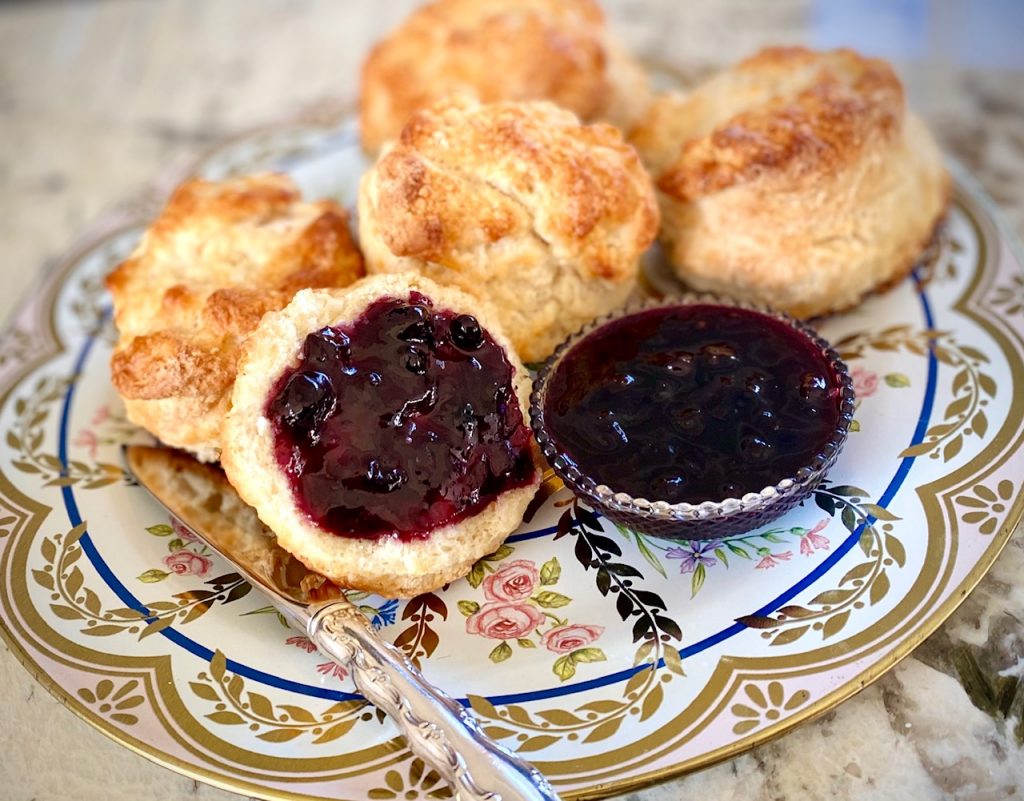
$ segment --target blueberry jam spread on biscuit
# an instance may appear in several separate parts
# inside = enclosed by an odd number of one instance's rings
[[[332,533],[347,537],[423,539],[434,529],[477,513],[504,490],[530,484],[535,474],[528,433],[512,381],[513,369],[503,351],[473,317],[434,309],[430,300],[417,292],[405,299],[378,299],[353,323],[312,332],[305,338],[299,363],[278,378],[265,411],[273,427],[277,462],[289,477],[296,502],[315,524]]]
[[[808,337],[783,322],[757,312],[737,308],[699,304],[648,310],[609,322],[583,338],[559,362],[550,379],[544,411],[545,426],[555,445],[582,473],[616,491],[652,501],[700,503],[741,496],[778,483],[810,463],[835,432],[840,413],[841,385],[829,361]]]

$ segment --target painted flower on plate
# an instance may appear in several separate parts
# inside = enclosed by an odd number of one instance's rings
[[[562,654],[571,652],[590,644],[598,639],[604,631],[604,626],[575,624],[556,627],[543,634],[540,643],[550,651]]]
[[[312,653],[318,649],[316,647],[308,637],[302,636],[291,636],[286,639],[284,643],[303,649],[308,653]]]
[[[174,552],[164,557],[163,561],[170,571],[179,575],[190,575],[203,576],[207,574],[212,566],[212,561],[208,558],[189,550],[182,549]]]
[[[177,538],[186,543],[199,542],[199,537],[183,523],[175,517],[171,516],[170,521],[173,531]]]
[[[670,548],[665,552],[666,558],[680,559],[680,574],[693,573],[698,565],[703,565],[707,568],[717,564],[716,558],[710,554],[722,546],[722,542],[718,540],[711,540],[707,541],[693,541],[679,547]]]
[[[84,429],[78,432],[72,443],[77,447],[85,449],[88,453],[90,459],[95,459],[98,446],[98,439],[95,433],[88,429]]]
[[[856,397],[861,399],[866,398],[872,395],[877,391],[879,379],[877,373],[865,369],[861,367],[857,367],[850,371]]]
[[[517,560],[509,563],[484,579],[483,588],[486,597],[492,601],[506,601],[511,602],[524,600],[529,597],[537,586],[539,581],[539,572],[534,562],[526,560]]]
[[[383,603],[376,611],[371,618],[371,624],[374,629],[379,629],[385,626],[395,623],[399,602],[393,598]]]
[[[791,551],[784,552],[772,554],[773,553],[764,554],[756,566],[756,569],[765,570],[775,567],[779,561],[789,561],[793,555]]]
[[[466,631],[470,634],[474,634],[493,639],[506,640],[520,638],[532,633],[545,619],[543,613],[529,603],[519,602],[499,602],[488,602],[466,620]]]
[[[346,679],[348,675],[347,669],[333,662],[325,662],[317,665],[317,671],[321,674],[327,676],[331,676],[337,679],[342,680]]]
[[[830,546],[830,540],[819,533],[828,526],[830,519],[826,518],[818,523],[811,529],[801,535],[800,544],[800,550],[801,554],[808,556],[812,555],[816,550],[828,550]]]

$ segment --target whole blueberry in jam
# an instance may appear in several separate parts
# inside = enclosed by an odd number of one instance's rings
[[[483,333],[477,320],[469,315],[459,315],[451,321],[450,330],[453,343],[462,350],[472,351],[478,349],[483,343]]]
[[[528,433],[512,381],[514,369],[502,350],[472,316],[434,309],[430,300],[417,292],[405,299],[385,298],[374,302],[358,319],[344,326],[323,328],[306,336],[298,363],[278,378],[265,408],[274,430],[276,461],[288,476],[297,504],[315,523],[338,536],[424,538],[434,529],[476,513],[505,490],[531,483],[535,471]]]
[[[322,424],[333,410],[336,399],[333,384],[328,376],[322,372],[314,370],[304,370],[292,374],[279,393],[278,411],[281,416],[293,430],[304,432],[308,437],[316,437]]]
[[[544,430],[561,457],[598,485],[651,501],[698,504],[758,492],[792,476],[811,463],[836,432],[844,402],[842,384],[829,359],[813,340],[780,319],[743,308],[705,304],[690,304],[649,309],[608,322],[577,341],[557,363],[548,378],[543,408]]]

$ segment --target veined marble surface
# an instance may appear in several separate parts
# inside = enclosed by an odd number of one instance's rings
[[[284,116],[323,98],[354,99],[358,66],[374,39],[394,26],[415,3],[410,0],[276,0],[44,2],[0,4],[0,240],[3,244],[1,312],[6,316],[40,270],[60,255],[100,214],[231,133]],[[640,801],[687,798],[742,799],[1003,799],[1024,795],[1024,532],[1019,531],[983,582],[944,626],[898,667],[856,697],[779,740],[710,769],[627,796]],[[893,59],[905,79],[910,97],[948,151],[965,163],[999,204],[1017,235],[1024,234],[1024,57],[1018,43],[1024,28],[1024,4],[1010,0],[924,0],[893,2],[878,0],[687,0],[604,0],[614,25],[633,50],[696,78],[768,44],[851,45]],[[172,773],[119,746],[65,710],[0,646],[0,798],[22,801],[196,798],[223,801],[239,797]],[[999,688],[1013,701],[1000,707]]]

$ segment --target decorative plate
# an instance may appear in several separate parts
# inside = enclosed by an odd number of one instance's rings
[[[470,705],[491,736],[534,761],[567,799],[607,795],[710,764],[767,740],[831,707],[877,678],[936,628],[989,568],[1022,513],[1024,466],[1024,285],[1020,258],[970,178],[957,169],[958,188],[945,233],[911,280],[820,327],[851,365],[859,396],[855,428],[838,463],[812,500],[766,529],[715,541],[676,546],[613,527],[550,480],[520,532],[448,590],[400,603],[362,595],[357,600],[380,632],[421,665],[427,678]],[[444,798],[449,790],[406,749],[393,726],[357,695],[348,677],[281,622],[262,598],[127,479],[121,467],[120,442],[146,438],[125,421],[106,367],[113,339],[101,279],[134,246],[152,203],[117,213],[100,236],[69,256],[22,306],[0,349],[0,474],[0,620],[12,651],[74,712],[123,744],[175,770],[242,793],[269,798]],[[273,167],[291,172],[309,195],[334,195],[351,208],[364,163],[350,118],[337,114],[262,131],[208,154],[195,171],[213,177]],[[648,277],[656,288],[672,283],[655,266]]]

